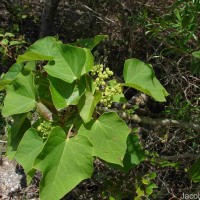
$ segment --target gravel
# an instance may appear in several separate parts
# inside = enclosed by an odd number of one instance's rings
[[[38,181],[35,181],[35,177],[33,180],[33,183],[28,186],[26,184],[26,180],[24,172],[22,168],[14,161],[10,161],[8,158],[4,157],[1,162],[0,165],[0,199],[2,200],[6,200],[10,199],[14,200],[23,199],[34,200],[38,200],[38,183],[37,185]]]
[[[2,200],[6,199],[5,200],[12,196],[12,193],[16,193],[15,192],[20,190],[21,188],[20,182],[22,178],[22,175],[16,173],[16,163],[13,161],[8,160],[7,158],[3,158],[0,167],[0,197]]]

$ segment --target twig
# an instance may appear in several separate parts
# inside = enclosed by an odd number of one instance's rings
[[[42,115],[44,118],[45,119],[49,121],[53,121],[53,115],[51,111],[43,104],[40,102],[38,103],[36,103],[36,108],[38,113]]]
[[[185,159],[189,160],[187,159],[195,160],[199,158],[200,158],[200,154],[179,154],[181,155],[167,156],[163,156],[159,158],[156,158],[156,160],[168,160],[175,161]]]
[[[71,135],[71,132],[74,125],[73,123],[70,127],[70,128],[67,135],[67,140],[68,142]]]
[[[80,3],[80,5],[84,8],[88,10],[94,14],[95,14],[96,17],[102,21],[106,22],[105,21],[105,20],[116,25],[117,23],[114,21],[106,17],[102,17],[102,15],[97,12],[93,10],[89,7]]]
[[[200,125],[192,122],[186,122],[170,119],[153,119],[148,117],[140,116],[139,116],[136,114],[131,115],[127,113],[122,111],[118,111],[113,109],[108,109],[104,107],[98,107],[97,110],[102,113],[103,112],[113,112],[113,111],[118,113],[121,118],[125,120],[130,120],[135,122],[138,123],[153,125],[158,126],[169,126],[178,127],[184,129],[191,129],[196,131],[200,133]]]
[[[7,47],[1,42],[0,41],[0,45],[5,49],[5,54],[12,59],[13,59],[12,55],[10,54]]]

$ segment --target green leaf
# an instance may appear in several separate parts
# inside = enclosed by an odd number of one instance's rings
[[[136,192],[139,197],[139,198],[137,199],[142,199],[140,197],[145,196],[144,190],[142,188],[138,187],[136,191]],[[135,200],[135,199],[134,198],[134,200]]]
[[[102,95],[101,96],[101,92],[96,92],[93,96],[92,92],[90,92],[86,91],[86,92],[80,99],[78,106],[79,113],[81,117],[85,123],[89,122],[92,118],[92,116],[97,104],[98,104],[100,100]]]
[[[26,180],[28,186],[31,182],[35,174],[36,170],[34,169],[30,170],[26,175]]]
[[[80,79],[80,84],[84,85],[87,91],[89,91],[93,93],[94,95],[95,91],[95,88],[93,79],[87,74],[83,75]]]
[[[7,149],[6,153],[8,157],[10,160],[14,159],[15,154],[19,144],[24,134],[29,128],[31,125],[31,124],[27,117],[27,114],[18,114],[20,115],[16,115],[12,116],[14,122],[11,127],[11,128],[8,132],[8,140]]]
[[[17,45],[25,43],[24,41],[10,41],[9,46]]]
[[[37,41],[27,49],[27,51],[22,55],[18,56],[17,61],[17,63],[20,63],[26,61],[43,60],[53,60],[54,57],[52,56],[53,54],[53,47],[54,47],[56,43],[56,39],[52,37],[45,37],[47,38],[43,38]]]
[[[127,103],[127,101],[123,93],[119,94],[113,96],[113,100],[114,102]]]
[[[1,44],[5,45],[6,47],[8,45],[9,41],[7,38],[3,38],[5,39],[2,39]]]
[[[194,57],[191,62],[191,72],[194,74],[198,74],[196,75],[200,74],[200,51],[196,51],[192,53],[193,58]]]
[[[141,180],[144,185],[146,185],[150,184],[150,180],[146,178],[143,177],[142,180]]]
[[[200,159],[197,159],[197,160],[192,166],[189,171],[189,175],[193,181],[198,182],[200,182]]]
[[[107,35],[98,35],[93,38],[90,38],[78,40],[74,43],[71,45],[77,45],[81,47],[87,48],[92,50],[95,46],[96,46],[102,41],[108,37]]]
[[[5,37],[13,37],[16,36],[12,33],[6,32],[5,35]]]
[[[148,176],[151,180],[156,178],[157,176],[158,175],[154,172],[150,173]]]
[[[122,167],[118,165],[111,165],[111,166],[124,172],[124,173],[128,173],[131,169],[139,164],[145,159],[145,155],[144,151],[141,147],[140,143],[139,142],[138,136],[134,134],[129,134],[128,138],[127,139],[127,148],[125,156],[123,160],[123,167]]]
[[[15,156],[16,161],[22,166],[26,173],[26,174],[31,171],[36,158],[40,152],[41,152],[44,145],[43,140],[39,134],[36,129],[31,128],[27,130],[20,142]]]
[[[157,188],[157,185],[154,183],[150,183],[147,187],[145,191],[147,195],[151,195],[153,193],[153,189]]]
[[[47,73],[52,76],[60,79],[66,82],[71,83],[82,75],[86,73],[92,69],[93,65],[93,57],[89,49],[86,49],[68,45],[64,44],[63,44],[52,37],[46,37],[35,42],[25,53],[26,54],[20,55],[17,59],[18,63],[26,61],[43,60],[51,61],[44,67]]]
[[[199,75],[200,73],[200,59],[193,59],[193,61],[191,63],[191,70],[192,74],[196,74]]]
[[[81,97],[85,91],[85,87],[84,86],[80,84],[76,84],[75,82],[71,83],[63,82],[65,81],[49,76],[48,77],[48,78],[50,82],[50,88],[52,99],[54,104],[57,109],[61,109],[65,108],[70,105],[77,105],[78,102]]]
[[[75,80],[80,78],[82,75],[88,72],[92,69],[93,65],[93,57],[90,51],[90,50],[72,46],[59,43],[57,43],[55,47],[52,50],[54,58],[54,60],[50,62],[44,67],[46,72],[50,75],[54,77],[58,78],[66,82],[71,83]]]
[[[196,58],[200,58],[200,51],[196,51],[192,53],[192,56]]]
[[[101,116],[95,121],[92,121],[87,124],[86,125],[81,127],[78,133],[79,135],[83,135],[87,137],[89,139],[93,146],[93,155],[98,157],[110,163],[114,163],[123,166],[123,159],[127,148],[126,143],[127,138],[130,131],[126,124],[116,113],[111,112],[109,113],[105,113]]]
[[[42,75],[36,80],[36,84],[39,85],[37,89],[38,94],[39,98],[42,102],[44,102],[48,104],[50,103],[53,104],[52,101],[50,89],[50,83],[46,76]]]
[[[123,161],[124,165],[124,169],[126,173],[127,172],[130,171],[133,167],[139,164],[145,159],[145,155],[143,150],[139,142],[138,136],[134,134],[130,134],[128,137],[127,142],[127,150]]]
[[[159,161],[159,165],[162,167],[174,167],[175,169],[179,169],[180,165],[180,164],[181,163],[177,162],[163,161],[165,160],[161,161]]]
[[[24,67],[25,70],[30,71],[35,71],[36,67],[36,62],[34,61],[31,61],[27,62],[27,63]]]
[[[93,170],[93,166],[92,147],[90,143],[86,137],[81,136],[77,136],[66,141],[66,135],[64,131],[59,127],[55,127],[51,132],[47,141],[41,153],[36,160],[35,164],[35,168],[39,170],[43,173],[43,177],[40,183],[40,200],[56,200],[61,199],[64,195],[70,191],[78,184],[83,180],[91,177]]]
[[[2,113],[5,117],[16,114],[25,113],[32,110],[35,106],[35,93],[34,78],[32,73],[27,74],[29,75],[24,75],[20,73],[14,80],[12,85],[6,87],[6,91],[7,93],[4,102],[4,106],[2,110]]]
[[[10,84],[22,70],[23,68],[23,64],[19,64],[15,63],[15,64],[11,66],[9,70],[2,78],[1,80],[0,78],[0,90],[4,89],[6,85]]]
[[[125,84],[122,85],[126,86],[131,87],[136,89],[153,97],[156,101],[160,101],[161,102],[166,101],[165,96],[166,96],[170,95],[168,93],[155,76],[154,72],[151,66],[151,65],[145,63],[137,59],[127,59],[124,66],[124,71],[123,73],[125,81]]]

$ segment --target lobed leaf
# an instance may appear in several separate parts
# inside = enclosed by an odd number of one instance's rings
[[[80,99],[78,106],[79,113],[81,117],[85,123],[89,122],[92,118],[92,116],[97,104],[98,104],[100,100],[102,95],[101,96],[101,92],[96,92],[94,95],[92,92],[86,91],[86,92]]]
[[[123,73],[125,82],[123,85],[126,86],[134,88],[144,93],[153,97],[156,101],[160,101],[161,102],[166,101],[165,97],[169,95],[168,93],[158,80],[156,77],[152,68],[151,65],[145,63],[137,59],[130,59],[126,60]]]
[[[112,112],[108,113],[105,113],[101,116],[95,121],[92,121],[87,124],[82,126],[79,131],[77,135],[83,135],[87,137],[89,139],[93,146],[93,155],[98,157],[110,163],[114,163],[123,166],[123,159],[126,152],[126,141],[130,131],[126,124],[116,113]]]
[[[93,66],[93,57],[89,49],[76,47],[74,46],[63,44],[52,37],[47,37],[41,39],[37,41],[29,48],[28,49],[25,54],[21,55],[17,58],[17,62],[20,63],[26,61],[45,60],[49,61],[45,67],[44,67],[47,73],[52,76],[56,78],[58,78],[69,83],[71,83],[82,75],[90,71]]]
[[[32,128],[31,128],[27,130],[20,142],[15,156],[16,161],[21,165],[22,165],[24,170],[25,170],[26,174],[31,171],[36,158],[40,152],[41,152],[44,145],[42,137],[41,137],[36,129]]]
[[[138,136],[134,134],[130,134],[128,137],[127,142],[127,150],[123,161],[124,165],[123,171],[125,171],[127,173],[134,167],[136,166],[145,159],[145,155],[143,150],[142,149],[138,139]]]
[[[50,90],[52,98],[54,104],[57,109],[61,109],[65,108],[70,105],[77,105],[78,102],[81,97],[85,91],[85,87],[84,86],[80,84],[76,84],[75,82],[71,83],[64,82],[64,81],[54,77],[48,76],[48,78],[50,82]]]
[[[75,80],[78,79],[84,74],[88,72],[92,69],[93,65],[93,57],[90,51],[90,50],[72,46],[59,43],[57,43],[53,49],[52,48],[54,59],[54,60],[48,63],[44,68],[46,72],[50,75],[54,77],[62,80],[66,82],[71,83]]]
[[[138,139],[137,135],[133,134],[129,134],[128,138],[127,139],[127,148],[123,161],[123,166],[118,165],[114,164],[110,164],[110,166],[122,171],[122,172],[127,173],[133,168],[136,166],[145,159],[145,155],[143,150],[142,149]]]
[[[15,64],[11,66],[9,70],[0,80],[0,90],[4,89],[6,86],[7,85],[11,83],[22,70],[24,65],[21,63],[19,64],[15,63]]]
[[[35,95],[36,95],[34,82],[34,78],[32,73],[29,73],[27,76],[21,73],[17,75],[17,77],[13,80],[13,84],[6,87],[6,91],[7,93],[4,102],[4,106],[2,110],[2,113],[4,117],[6,117],[12,115],[23,113],[25,113],[32,110],[35,106]]]
[[[66,135],[64,131],[59,127],[55,127],[51,132],[48,138],[42,151],[37,158],[35,164],[35,168],[43,173],[43,177],[40,183],[40,200],[56,200],[60,199],[67,193],[71,190],[79,183],[86,178],[90,178],[93,172],[93,166],[92,147],[90,143],[86,137],[82,136],[77,136],[66,141]]]
[[[17,63],[20,63],[26,61],[43,60],[53,60],[54,57],[52,56],[53,54],[53,48],[56,43],[56,39],[52,37],[45,37],[47,38],[43,38],[37,41],[27,49],[27,51],[22,55],[18,56],[17,61]]]

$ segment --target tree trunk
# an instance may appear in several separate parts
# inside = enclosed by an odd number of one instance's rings
[[[53,24],[53,23],[56,13],[58,6],[58,5],[61,0],[45,0],[44,3],[44,7],[42,16],[41,25],[40,35],[39,37],[41,38],[52,34]]]

